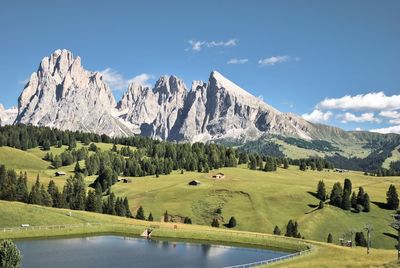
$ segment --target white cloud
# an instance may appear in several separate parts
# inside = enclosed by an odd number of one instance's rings
[[[199,51],[204,47],[210,48],[217,47],[228,47],[235,46],[237,45],[239,40],[235,38],[224,41],[207,41],[189,40],[188,43],[189,43],[191,47],[185,49],[186,51],[190,50],[195,51]]]
[[[259,65],[264,66],[271,66],[275,65],[279,63],[287,62],[291,60],[291,57],[289,56],[272,56],[272,57],[261,59],[258,62]],[[297,61],[297,58],[296,59]]]
[[[329,112],[323,112],[319,110],[314,110],[314,111],[308,114],[307,113],[302,115],[303,118],[308,121],[315,123],[320,123],[327,122],[332,116],[333,115],[332,112],[328,111]]]
[[[394,110],[395,111],[382,111],[378,114],[384,117],[398,119],[396,118],[400,118],[400,114],[399,112]]]
[[[396,125],[394,126],[390,126],[386,128],[371,129],[370,131],[372,132],[376,132],[384,134],[391,133],[395,133],[400,134],[400,125]]]
[[[244,64],[248,62],[248,59],[241,59],[234,58],[230,59],[227,63],[228,64]]]
[[[148,83],[150,79],[154,79],[154,76],[150,74],[144,73],[141,74],[136,76],[129,79],[124,79],[122,75],[116,71],[110,68],[106,68],[105,70],[99,72],[102,76],[104,81],[114,90],[125,90],[131,83],[135,83],[139,84],[143,86],[152,86]]]
[[[366,94],[361,94],[354,96],[347,95],[343,97],[339,98],[327,98],[319,103],[316,107],[318,109],[333,109],[366,111],[375,110],[392,110],[400,108],[400,95],[387,96],[382,92],[374,92]]]
[[[363,129],[359,127],[358,127],[353,130],[355,131],[363,131]]]
[[[374,113],[369,113],[371,112],[360,114],[362,115],[358,116],[352,113],[348,112],[338,116],[342,118],[342,123],[355,122],[371,122],[380,123],[381,121],[380,119],[375,117]]]
[[[400,124],[400,118],[395,118],[397,119],[393,119],[389,120],[389,123],[392,124],[397,124],[395,125]]]

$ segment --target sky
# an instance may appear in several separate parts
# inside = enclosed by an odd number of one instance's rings
[[[0,103],[8,108],[17,104],[17,99],[31,73],[36,71],[41,59],[57,49],[67,49],[82,58],[82,65],[89,70],[102,72],[118,100],[131,81],[152,85],[160,75],[175,75],[184,80],[189,89],[193,80],[207,81],[211,71],[216,70],[243,88],[281,111],[296,113],[311,121],[337,126],[347,130],[370,130],[382,132],[400,132],[400,1],[394,0],[377,1],[359,0],[315,1],[310,0],[244,1],[227,0],[211,1],[116,1],[57,1],[35,1],[1,0],[0,5]]]

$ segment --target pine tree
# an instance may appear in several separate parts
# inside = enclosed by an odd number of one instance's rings
[[[289,164],[287,158],[284,158],[283,161],[283,167],[284,169],[288,169],[289,168]]]
[[[187,217],[184,218],[184,223],[187,224],[192,224],[192,222],[191,218]]]
[[[152,213],[150,212],[148,217],[148,221],[153,221],[154,220],[153,217]]]
[[[40,184],[39,175],[38,175],[35,183],[32,187],[28,198],[28,203],[33,204],[42,204],[40,189]]]
[[[136,216],[135,218],[141,220],[145,220],[144,211],[142,206],[140,206],[137,211]]]
[[[21,171],[16,184],[16,200],[22,202],[28,202],[29,194],[27,184],[27,176],[26,171],[24,175],[23,175]]]
[[[126,217],[131,218],[132,218],[132,214],[129,206],[128,198],[126,197],[125,197],[123,202],[126,212]]]
[[[350,200],[351,204],[351,207],[354,209],[358,208],[357,207],[357,198],[355,193],[354,190],[351,196],[351,202]]]
[[[235,218],[232,216],[229,221],[229,222],[227,226],[229,228],[234,228],[235,227],[237,223]]]
[[[345,177],[343,190],[346,191],[347,189],[348,193],[350,193],[352,192],[352,184],[350,179],[346,178]]]
[[[275,226],[273,233],[275,235],[281,235],[281,231],[278,226]]]
[[[359,190],[357,196],[357,204],[362,205],[364,202],[364,195],[365,193],[363,187],[359,187]]]
[[[57,169],[58,168],[62,166],[62,161],[59,155],[56,155],[53,159],[52,163],[53,167]]]
[[[21,253],[13,241],[9,240],[4,240],[0,242],[0,267],[5,268],[17,268],[21,267],[21,263],[22,257]]]
[[[324,202],[322,200],[319,202],[318,209],[323,209],[324,207]]]
[[[317,198],[323,201],[325,201],[326,197],[326,190],[325,185],[323,180],[321,180],[318,182],[317,191]]]
[[[52,207],[53,203],[51,195],[47,192],[43,184],[40,187],[41,203],[39,204],[46,206]]]
[[[288,224],[287,224],[285,236],[290,237],[297,237],[298,232],[297,231],[297,222],[293,223],[293,221],[291,220],[289,220]]]
[[[332,243],[333,242],[333,238],[331,233],[329,233],[327,239],[327,243]]]
[[[75,166],[74,171],[76,173],[82,172],[79,162],[80,161],[77,161]]]
[[[387,195],[387,205],[388,209],[392,209],[393,210],[398,209],[399,205],[399,199],[396,187],[392,184],[389,187],[389,188],[386,195]]]
[[[316,166],[315,162],[311,162],[310,165],[311,170],[314,170],[312,171],[316,170]]]
[[[341,207],[342,204],[343,190],[340,183],[338,182],[333,185],[333,186],[330,197],[330,204],[339,207]]]
[[[85,210],[95,212],[96,210],[96,195],[94,191],[93,190],[89,190],[87,195],[86,202]]]
[[[304,160],[300,160],[299,164],[299,168],[301,171],[305,171],[307,168],[306,162]]]
[[[351,209],[350,194],[347,189],[343,192],[341,208],[345,210],[349,210]]]
[[[370,199],[368,193],[365,193],[363,202],[365,202],[361,205],[363,205],[364,211],[365,212],[369,212],[370,210]]]
[[[367,242],[366,240],[363,232],[356,232],[355,235],[355,240],[356,246],[366,247],[367,246]]]
[[[167,211],[165,211],[164,215],[163,219],[164,217],[164,222],[169,222],[169,215]]]

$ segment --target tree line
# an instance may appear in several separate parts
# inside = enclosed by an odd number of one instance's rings
[[[100,186],[96,186],[95,190],[86,191],[85,184],[81,173],[77,173],[67,179],[61,192],[53,180],[48,183],[47,187],[41,183],[38,175],[35,182],[29,191],[27,183],[28,180],[27,173],[20,172],[18,176],[14,169],[6,169],[5,165],[0,165],[0,199],[10,201],[17,201],[30,204],[34,204],[58,208],[66,208],[74,210],[83,210],[126,217],[132,217],[127,198],[116,197],[112,192],[104,194]]]

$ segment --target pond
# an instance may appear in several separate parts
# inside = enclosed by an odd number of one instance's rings
[[[70,267],[83,267],[87,268],[94,267],[98,268],[109,267],[194,267],[221,267],[259,261],[278,257],[290,254],[285,252],[236,246],[228,246],[181,242],[176,242],[138,238],[115,236],[94,236],[92,237],[67,238],[21,240],[15,241],[23,256],[23,260],[22,267],[36,268],[49,267],[55,267],[59,268]]]

